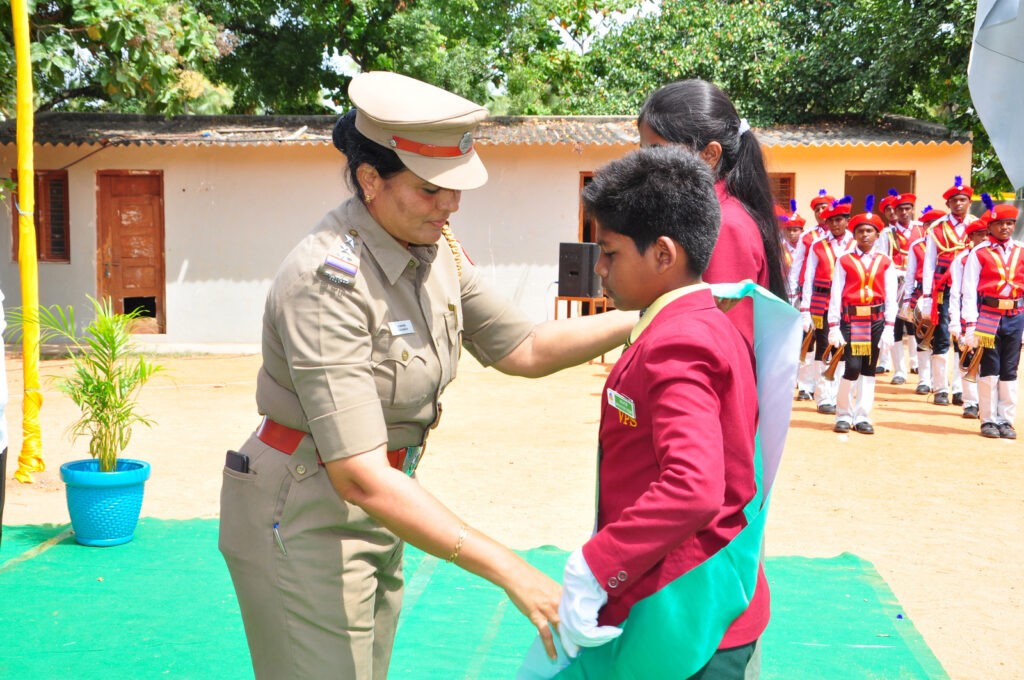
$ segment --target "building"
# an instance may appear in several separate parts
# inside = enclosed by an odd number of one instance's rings
[[[259,340],[265,293],[281,259],[324,213],[349,196],[343,158],[331,145],[332,116],[187,116],[169,118],[128,114],[38,114],[35,124],[36,213],[40,303],[86,306],[85,294],[110,295],[127,308],[141,308],[148,320],[138,328],[169,349],[192,343],[251,343]],[[477,148],[491,175],[487,186],[463,194],[461,209],[450,223],[476,265],[537,321],[554,317],[560,243],[586,241],[591,237],[580,208],[579,190],[597,168],[634,148],[639,140],[632,117],[508,117],[486,121],[477,134]],[[970,179],[971,143],[939,126],[892,116],[875,126],[843,121],[754,130],[764,146],[780,203],[796,197],[801,213],[820,188],[854,196],[856,208],[867,193],[884,194],[890,187],[916,193],[922,203],[942,204],[941,194],[957,174]],[[14,200],[7,200],[0,212],[9,226],[0,237],[0,283],[12,307],[20,298]],[[0,125],[0,174],[13,177],[17,163],[14,120]]]

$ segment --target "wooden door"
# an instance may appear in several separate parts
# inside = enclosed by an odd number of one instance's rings
[[[98,171],[97,176],[98,294],[113,299],[115,311],[127,313],[140,308],[141,314],[133,333],[166,333],[165,296],[164,221],[162,171]]]

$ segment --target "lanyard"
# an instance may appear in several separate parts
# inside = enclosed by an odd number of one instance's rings
[[[874,257],[870,265],[870,271],[866,272],[864,266],[859,257],[851,253],[851,259],[858,274],[861,283],[863,284],[860,290],[861,302],[866,303],[871,302],[874,283],[876,277],[882,261],[882,257]]]
[[[1004,286],[1011,286],[1011,294],[1015,294],[1017,290],[1012,282],[1016,277],[1016,272],[1020,259],[1021,247],[1013,247],[1008,269],[1001,252],[993,252],[993,257],[1000,281],[997,287],[997,292],[1002,290]],[[990,248],[990,252],[996,249]]]

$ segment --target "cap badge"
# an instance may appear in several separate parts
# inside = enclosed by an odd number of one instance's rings
[[[471,132],[466,132],[462,137],[459,142],[458,147],[462,154],[466,154],[472,149],[473,145],[473,136]]]

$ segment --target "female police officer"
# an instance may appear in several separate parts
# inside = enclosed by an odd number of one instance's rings
[[[257,678],[386,678],[401,601],[403,540],[498,584],[545,636],[553,655],[549,626],[558,623],[559,586],[503,546],[473,530],[417,483],[413,476],[427,431],[440,417],[438,397],[455,372],[460,346],[505,373],[537,377],[592,358],[623,343],[634,319],[619,312],[534,325],[487,286],[446,229],[447,217],[458,209],[461,190],[482,186],[488,175],[473,149],[473,131],[487,112],[474,103],[430,85],[392,73],[378,72],[357,75],[348,91],[356,110],[339,119],[333,141],[346,157],[355,196],[335,209],[285,258],[267,297],[256,397],[263,423],[225,467],[221,503],[220,544],[236,589]]]

